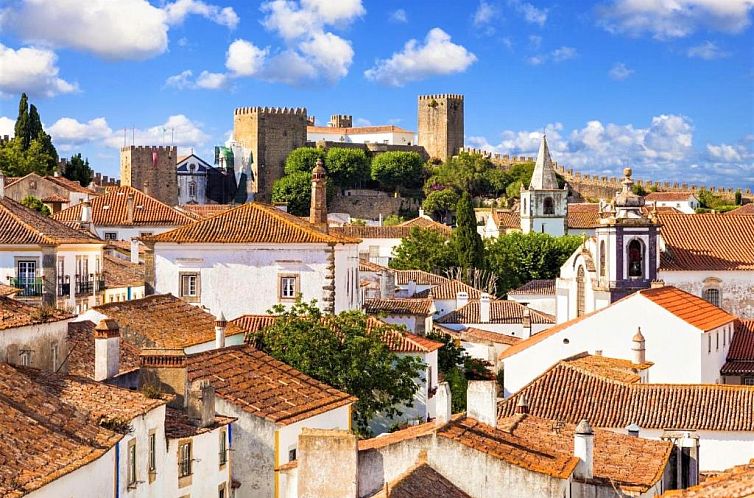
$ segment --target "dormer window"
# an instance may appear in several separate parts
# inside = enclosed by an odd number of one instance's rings
[[[629,243],[627,252],[628,260],[628,276],[632,278],[640,278],[644,276],[643,271],[644,266],[643,262],[644,258],[644,251],[642,243],[639,240],[635,239]]]

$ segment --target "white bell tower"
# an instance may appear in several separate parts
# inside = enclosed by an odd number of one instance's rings
[[[567,230],[567,201],[568,187],[559,188],[553,164],[546,139],[543,135],[530,184],[528,189],[522,188],[520,194],[520,215],[521,229],[523,233],[538,232],[545,233],[555,236],[563,236]]]

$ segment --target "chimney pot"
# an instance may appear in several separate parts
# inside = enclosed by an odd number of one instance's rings
[[[646,364],[646,354],[645,339],[639,326],[636,334],[633,336],[632,340],[633,362],[638,365]]]
[[[0,199],[4,198],[5,182],[5,176],[0,171]]]
[[[81,203],[81,220],[82,224],[90,224],[92,220],[92,211],[91,204],[87,199]]]
[[[215,391],[208,379],[200,379],[191,383],[187,409],[189,418],[196,421],[199,427],[208,427],[215,423]]]
[[[490,323],[490,295],[486,293],[482,293],[480,296],[479,308],[480,320],[481,323]]]
[[[582,419],[580,423],[576,426],[574,436],[574,455],[581,460],[574,471],[574,476],[583,479],[592,479],[593,473],[594,432],[587,419]]]
[[[515,413],[525,414],[529,414],[529,409],[528,400],[525,394],[522,393],[519,397],[515,409]]]
[[[140,261],[139,256],[139,239],[135,237],[130,240],[130,259],[131,263],[135,264],[139,264]]]
[[[215,337],[216,341],[215,345],[216,349],[225,348],[225,330],[227,325],[227,321],[224,315],[221,311],[215,321]]]
[[[526,339],[532,336],[531,316],[531,310],[526,306],[523,311],[522,322],[522,338]]]
[[[97,325],[94,330],[95,356],[95,364],[94,381],[103,381],[111,378],[117,375],[119,371],[120,349],[120,335],[118,323],[113,319],[103,319]]]
[[[134,220],[134,205],[135,201],[133,192],[128,192],[126,202],[127,206],[127,220],[126,220],[128,224],[133,224]]]
[[[640,428],[637,424],[633,423],[626,427],[626,428],[628,435],[632,436],[633,437],[639,437],[640,429]]]
[[[469,297],[468,293],[464,291],[459,291],[461,292],[457,292],[456,299],[456,309],[459,309],[467,304],[468,304],[469,298]]]

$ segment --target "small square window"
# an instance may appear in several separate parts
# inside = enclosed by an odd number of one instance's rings
[[[180,297],[181,297],[190,302],[198,302],[201,296],[200,287],[200,273],[180,273]]]
[[[295,300],[299,292],[299,277],[296,275],[281,275],[279,281],[279,296],[281,300]]]
[[[105,232],[104,235],[104,240],[117,240],[117,232]]]
[[[295,448],[288,450],[288,458],[289,462],[295,461],[297,457],[297,449]]]

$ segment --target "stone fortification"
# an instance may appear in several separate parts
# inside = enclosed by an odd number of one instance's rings
[[[459,94],[434,94],[432,95],[419,95],[418,100],[417,114],[418,124],[418,144],[425,149],[429,157],[445,161],[460,151],[464,145],[464,96]]]
[[[177,146],[126,146],[121,148],[120,155],[120,169],[121,185],[134,187],[170,206],[178,204],[178,188],[176,168],[177,164]]]

